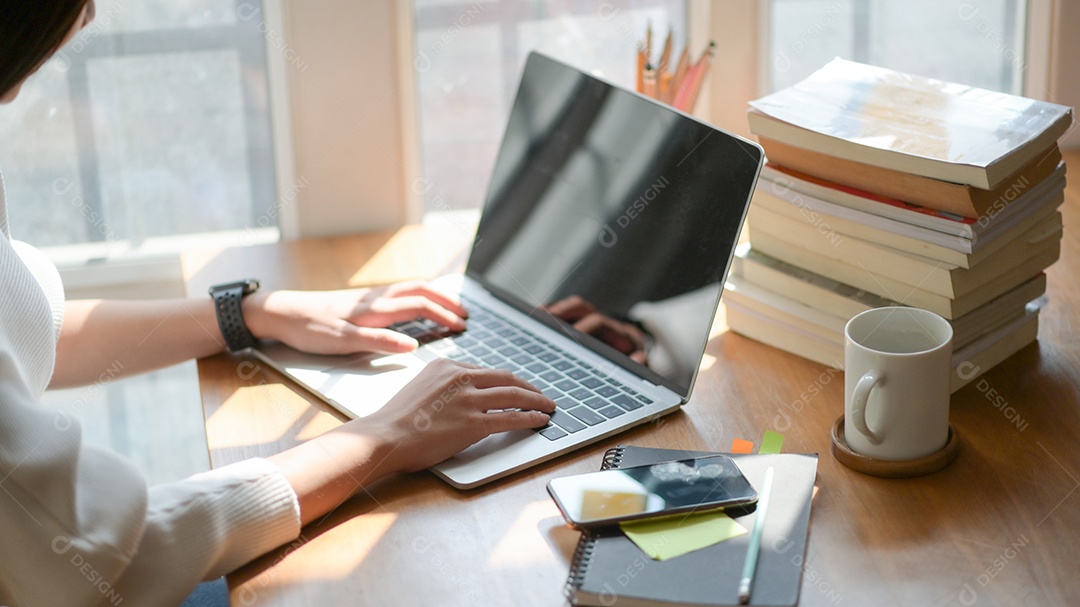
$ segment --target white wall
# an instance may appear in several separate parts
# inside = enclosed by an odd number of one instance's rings
[[[280,41],[269,34],[270,51],[285,59],[284,65],[292,144],[292,184],[284,186],[282,205],[289,206],[296,199],[296,236],[315,237],[385,229],[400,226],[406,218],[406,147],[403,136],[402,109],[411,107],[412,85],[399,79],[396,4],[392,2],[358,2],[354,0],[320,0],[316,3],[299,0],[280,0],[284,23]]]
[[[1080,35],[1080,3],[1073,0],[1055,0],[1054,5],[1052,42],[1050,53],[1048,100],[1073,107],[1074,111],[1074,127],[1061,141],[1061,147],[1069,149],[1080,149],[1080,130],[1076,112],[1080,105]]]
[[[761,26],[764,0],[741,0],[737,2],[709,2],[708,20],[711,40],[716,41],[718,48],[712,63],[706,84],[708,91],[703,118],[727,130],[750,138],[746,117],[747,103],[766,94],[761,61],[764,53],[764,33]]]

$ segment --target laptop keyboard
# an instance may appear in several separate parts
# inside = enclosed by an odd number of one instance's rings
[[[557,404],[548,426],[536,429],[539,434],[550,440],[559,440],[584,429],[607,421],[652,403],[651,399],[540,337],[515,325],[496,313],[472,302],[467,302],[470,312],[470,327],[465,333],[453,334],[446,328],[424,318],[394,325],[390,328],[413,337],[440,356],[485,367],[508,370],[535,386]]]

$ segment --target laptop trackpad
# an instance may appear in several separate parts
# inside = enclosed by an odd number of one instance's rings
[[[414,353],[390,355],[368,354],[357,356],[321,356],[305,354],[283,346],[275,345],[268,348],[263,348],[263,354],[285,369],[287,373],[316,392],[331,400],[350,417],[364,417],[378,410],[390,400],[408,383],[417,376],[427,363]]]
[[[474,461],[497,452],[503,452],[519,444],[529,441],[535,441],[537,433],[533,430],[517,430],[492,435],[467,448],[453,457],[451,461],[455,463],[466,463]]]

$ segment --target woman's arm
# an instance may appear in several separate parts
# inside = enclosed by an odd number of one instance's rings
[[[221,352],[226,347],[216,320],[212,299],[197,299],[137,301],[68,301],[58,346],[56,365],[50,387],[59,388],[90,384],[144,372]],[[467,313],[456,298],[419,281],[376,288],[321,292],[278,291],[253,293],[242,301],[247,326],[258,339],[276,339],[309,353],[342,354],[366,351],[407,352],[417,348],[416,340],[383,328],[394,323],[424,317],[456,330],[464,329]]]
[[[185,299],[144,301],[118,301],[84,300],[66,302],[63,325],[57,348],[56,364],[50,387],[59,388],[96,383],[165,367],[187,360],[208,356],[224,350],[224,342],[217,324],[212,300]]]

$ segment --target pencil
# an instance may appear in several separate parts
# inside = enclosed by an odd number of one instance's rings
[[[751,589],[760,550],[761,539],[773,482],[774,470],[771,465],[765,473],[761,495],[758,505],[753,529],[748,547],[738,591],[738,595],[740,604],[748,604],[751,596]]]
[[[715,43],[710,42],[709,46],[699,59],[689,68],[685,78],[674,98],[672,105],[678,109],[689,113],[693,111],[695,105],[716,47]]]
[[[686,75],[689,67],[689,57],[688,50],[684,48],[674,70],[669,75],[661,85],[661,100],[670,105],[674,105],[674,100],[678,93]]]
[[[657,78],[655,70],[651,64],[647,64],[646,67],[643,78],[643,88],[642,93],[652,98],[657,98]]]
[[[637,51],[637,57],[636,84],[638,92],[643,92],[644,87],[643,82],[645,69],[648,62],[647,56],[643,46],[639,44]]]
[[[673,98],[673,93],[674,89],[671,87],[672,77],[672,73],[665,71],[659,71],[658,76],[658,99],[664,103],[670,104]]]
[[[679,86],[681,86],[689,67],[689,53],[688,48],[684,48],[677,63],[672,79],[671,84],[673,90],[677,91]]]
[[[651,21],[647,21],[647,29],[646,34],[645,47],[646,63],[651,62],[652,46],[652,38]]]

